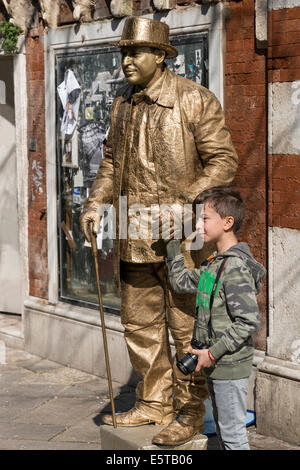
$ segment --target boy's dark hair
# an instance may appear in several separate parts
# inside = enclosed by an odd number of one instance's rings
[[[217,186],[206,190],[200,193],[194,200],[193,205],[194,213],[196,210],[196,204],[208,204],[223,218],[230,216],[234,217],[234,223],[232,229],[235,234],[239,231],[242,225],[244,217],[245,211],[245,205],[242,197],[240,193],[237,189],[231,187],[225,186]]]

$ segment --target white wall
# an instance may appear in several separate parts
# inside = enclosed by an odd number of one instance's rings
[[[2,82],[1,90],[0,119],[0,216],[1,223],[0,240],[0,311],[15,313],[21,313],[22,309],[22,284],[20,266],[18,219],[17,203],[18,199],[17,186],[16,151],[15,120],[13,76],[14,71],[13,66],[13,58],[1,56],[0,59],[0,79]]]
[[[299,284],[300,274],[300,255],[299,250],[300,234],[300,230],[275,227],[270,227],[269,231],[270,239],[270,286],[269,334],[268,343],[268,355],[284,360],[290,361],[300,365],[300,323],[299,319],[300,305],[300,288]]]

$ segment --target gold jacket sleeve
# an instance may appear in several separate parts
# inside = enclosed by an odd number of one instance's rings
[[[218,100],[213,93],[207,90],[207,94],[201,94],[202,104],[200,113],[190,125],[192,129],[197,150],[203,168],[201,177],[190,186],[186,193],[182,194],[181,198],[182,202],[188,203],[192,203],[195,198],[198,194],[206,189],[216,186],[223,185],[229,185],[234,178],[238,165],[238,157],[233,145],[231,137],[227,126],[225,122],[225,116]]]

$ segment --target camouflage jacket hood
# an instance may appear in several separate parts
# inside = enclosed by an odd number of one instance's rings
[[[253,256],[247,243],[243,242],[239,242],[228,250],[222,254],[214,253],[215,258],[222,257],[222,258],[231,256],[235,256],[240,258],[244,260],[252,275],[255,283],[256,291],[257,295],[261,290],[262,282],[264,277],[266,273],[265,267],[255,260]]]
[[[194,332],[195,339],[208,348],[216,360],[215,367],[203,370],[209,377],[217,379],[235,379],[247,377],[251,374],[254,347],[252,337],[260,325],[260,317],[256,297],[261,288],[262,280],[266,273],[265,268],[254,259],[247,244],[243,242],[238,243],[223,253],[215,252],[197,268],[190,270],[185,266],[184,258],[181,253],[180,242],[173,240],[167,243],[169,279],[172,288],[178,293],[185,293],[196,294],[196,312]],[[226,259],[224,269],[219,279],[217,278],[224,259]]]

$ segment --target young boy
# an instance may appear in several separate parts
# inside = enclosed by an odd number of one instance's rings
[[[201,217],[196,224],[197,233],[204,236],[204,242],[216,242],[217,251],[202,263],[199,269],[189,270],[185,267],[184,259],[181,253],[179,240],[171,240],[167,242],[167,258],[170,283],[176,292],[189,293],[197,293],[194,337],[204,349],[189,349],[190,353],[195,354],[198,358],[196,372],[203,368],[206,377],[213,406],[213,413],[220,445],[223,450],[249,450],[246,428],[246,398],[248,379],[251,372],[253,355],[253,346],[252,335],[258,328],[260,323],[256,295],[261,290],[261,282],[267,271],[262,265],[255,261],[246,242],[238,242],[237,235],[244,218],[244,204],[239,192],[231,187],[219,186],[204,191],[197,196],[193,204],[204,204],[204,221]]]

